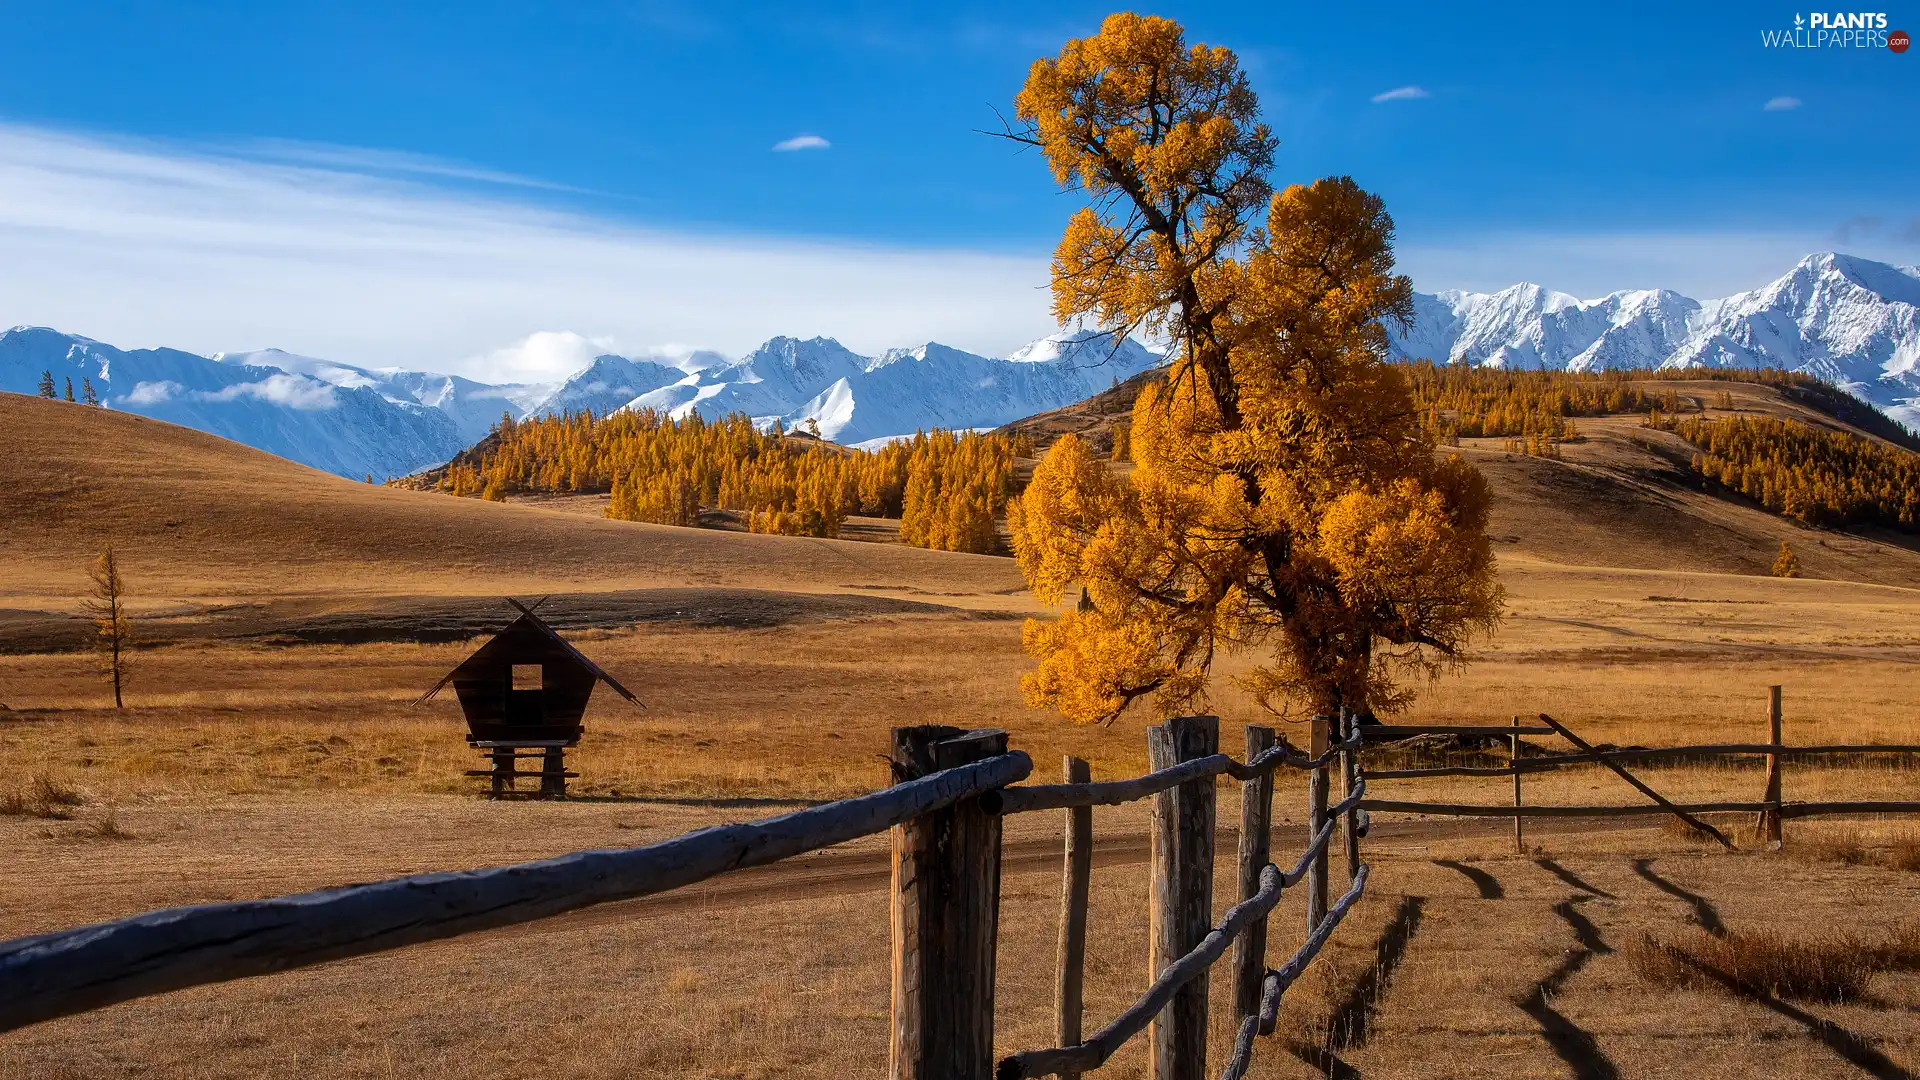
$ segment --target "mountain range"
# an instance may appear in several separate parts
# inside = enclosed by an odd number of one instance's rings
[[[43,372],[52,372],[58,394],[89,379],[104,405],[192,427],[344,476],[386,478],[441,463],[481,438],[500,417],[650,407],[677,415],[745,413],[764,423],[817,423],[823,436],[846,444],[872,443],[923,429],[990,427],[1073,403],[1162,362],[1159,355],[1134,339],[1063,331],[996,359],[933,343],[863,357],[830,338],[774,338],[737,360],[706,352],[675,361],[604,354],[556,384],[487,384],[457,376],[396,369],[370,369],[271,349],[204,356],[171,348],[127,350],[38,326],[0,331],[0,391],[34,393]],[[1920,270],[1825,252],[1809,256],[1764,288],[1704,303],[1664,290],[1623,291],[1590,301],[1525,283],[1492,293],[1416,293],[1414,322],[1390,335],[1395,358],[1528,369],[1598,370],[1696,366],[1779,367],[1804,371],[1866,400],[1911,429],[1920,430]]]

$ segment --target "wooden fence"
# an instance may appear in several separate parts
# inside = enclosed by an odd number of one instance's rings
[[[1720,829],[1698,818],[1705,813],[1753,813],[1756,835],[1765,842],[1781,843],[1785,819],[1830,815],[1920,813],[1920,801],[1856,801],[1786,802],[1782,794],[1784,761],[1879,755],[1920,756],[1920,745],[1865,744],[1786,746],[1783,739],[1782,687],[1768,687],[1768,743],[1720,744],[1601,750],[1588,743],[1562,723],[1542,713],[1539,726],[1525,727],[1516,715],[1507,729],[1488,725],[1367,726],[1362,729],[1369,740],[1399,739],[1425,735],[1475,735],[1508,740],[1509,754],[1505,766],[1446,766],[1363,770],[1363,777],[1376,780],[1445,777],[1512,777],[1512,806],[1368,799],[1359,803],[1363,810],[1423,815],[1513,818],[1516,848],[1524,849],[1523,819],[1672,815],[1727,847],[1733,841]],[[1624,762],[1661,760],[1724,761],[1757,756],[1766,761],[1765,789],[1760,800],[1675,804],[1626,769]],[[1637,805],[1527,805],[1520,781],[1524,775],[1568,767],[1597,764],[1608,768],[1649,798],[1649,803]],[[1521,735],[1559,736],[1576,747],[1577,753],[1522,757]]]
[[[922,725],[893,731],[893,787],[758,822],[707,828],[642,848],[578,852],[524,865],[421,875],[270,899],[171,909],[0,944],[0,1031],[182,988],[276,972],[544,918],[597,904],[646,896],[884,831],[892,832],[892,1002],[890,1022],[890,1073],[904,1080],[963,1080],[1076,1075],[1099,1066],[1144,1029],[1151,1042],[1152,1075],[1163,1080],[1197,1080],[1206,1073],[1209,972],[1231,949],[1237,1037],[1223,1077],[1238,1080],[1250,1063],[1256,1035],[1272,1031],[1283,994],[1313,960],[1367,886],[1358,840],[1365,831],[1357,735],[1316,719],[1312,751],[1303,753],[1264,727],[1248,727],[1244,762],[1219,751],[1217,717],[1179,717],[1149,730],[1151,774],[1095,784],[1084,761],[1068,758],[1061,784],[1013,786],[1032,772],[1027,755],[1008,749],[1005,732]],[[1055,1046],[994,1059],[994,1000],[1002,821],[1009,813],[1066,810]],[[1092,846],[1091,807],[1153,798],[1150,985],[1137,1002],[1083,1038],[1081,992]],[[1284,871],[1268,857],[1274,772],[1282,767],[1309,771],[1309,844]],[[1216,789],[1222,774],[1242,781],[1238,902],[1212,923]],[[1308,932],[1303,946],[1275,969],[1266,967],[1266,921],[1286,888],[1306,884]],[[1346,835],[1348,887],[1329,904],[1330,849],[1338,831]],[[1338,803],[1328,802],[1336,765],[1344,788]]]
[[[1750,810],[1777,839],[1781,820],[1815,814],[1920,812],[1920,802],[1788,803],[1782,798],[1781,760],[1837,754],[1920,753],[1920,746],[1784,747],[1775,687],[1768,744],[1601,751],[1544,715],[1541,726],[1360,726],[1347,716],[1315,719],[1311,747],[1303,753],[1265,727],[1248,726],[1244,761],[1220,752],[1217,717],[1177,717],[1148,731],[1151,773],[1127,780],[1092,782],[1086,761],[1066,758],[1061,783],[1018,785],[1033,768],[1001,731],[928,726],[894,729],[891,759],[896,784],[880,791],[761,821],[708,828],[644,847],[580,852],[517,866],[415,876],[271,899],[165,910],[0,944],[0,1031],[185,987],[260,975],[539,919],[597,904],[646,896],[888,830],[892,850],[890,1069],[901,1080],[976,1080],[1078,1075],[1099,1067],[1144,1030],[1155,1080],[1198,1080],[1206,1074],[1209,974],[1230,953],[1235,1038],[1222,1080],[1244,1076],[1259,1036],[1273,1031],[1281,1001],[1365,891],[1370,873],[1359,848],[1369,812],[1493,816],[1529,817],[1671,813],[1698,824],[1697,813]],[[1065,810],[1054,1044],[994,1060],[994,993],[1000,890],[1002,821],[1008,814]],[[1092,808],[1152,798],[1149,970],[1156,976],[1138,1000],[1089,1035],[1082,1035],[1082,988],[1092,847]],[[1765,798],[1755,803],[1672,804],[1625,770],[1624,760],[1761,753],[1770,761]],[[1364,770],[1360,758],[1366,740],[1416,734],[1495,734],[1510,747],[1507,766]],[[1617,771],[1653,801],[1647,806],[1531,806],[1523,803],[1519,781],[1525,772],[1597,763]],[[1368,779],[1510,775],[1515,781],[1511,807],[1369,799]],[[1285,870],[1269,851],[1275,772],[1284,767],[1308,772],[1308,843]],[[1236,902],[1213,922],[1217,791],[1223,774],[1241,782]],[[1302,946],[1276,967],[1267,967],[1267,921],[1285,890],[1305,883],[1306,935]],[[1521,758],[1522,734],[1558,734],[1582,752]],[[1330,865],[1335,835],[1342,836],[1348,887],[1331,898]],[[1331,802],[1336,772],[1342,797]]]

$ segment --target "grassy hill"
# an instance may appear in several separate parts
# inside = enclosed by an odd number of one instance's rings
[[[1490,479],[1496,498],[1492,529],[1499,550],[1568,565],[1741,574],[1766,574],[1783,539],[1794,546],[1806,576],[1906,586],[1920,585],[1920,545],[1913,536],[1880,530],[1850,532],[1805,528],[1693,477],[1689,465],[1695,450],[1674,434],[1646,429],[1639,414],[1577,418],[1578,437],[1561,445],[1560,460],[1509,453],[1503,438],[1463,438],[1458,450]],[[1910,447],[1912,439],[1877,413],[1867,415],[1842,395],[1807,393],[1798,388],[1718,380],[1647,380],[1646,388],[1678,394],[1685,408],[1710,416],[1770,416]],[[1148,372],[1084,402],[1011,423],[1002,431],[1029,434],[1042,449],[1070,432],[1104,454],[1111,449],[1113,425],[1130,420],[1133,401],[1142,385],[1163,373]]]
[[[14,451],[0,456],[0,605],[31,606],[37,598],[77,596],[91,561],[107,541],[119,546],[135,589],[150,603],[166,597],[239,602],[261,597],[333,598],[429,594],[469,595],[676,588],[737,588],[805,593],[940,594],[955,602],[997,604],[1022,587],[1018,573],[1008,560],[849,542],[682,529],[607,520],[528,505],[512,505],[355,483],[193,430],[118,412],[12,394],[0,394],[0,425]]]

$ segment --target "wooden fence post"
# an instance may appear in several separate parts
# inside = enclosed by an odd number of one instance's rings
[[[982,802],[998,797],[993,792],[908,821],[892,830],[892,984],[889,1067],[894,1080],[982,1080],[993,1073],[993,999],[1001,859],[1001,818]],[[1005,753],[1008,736],[997,730],[966,731],[937,724],[893,729],[892,763],[897,783]]]
[[[1055,1046],[1067,1047],[1076,1045],[1082,1040],[1084,959],[1088,911],[1092,849],[1092,807],[1067,807],[1056,989]],[[1064,783],[1082,784],[1091,782],[1089,762],[1067,755],[1063,762]],[[1078,1072],[1062,1073],[1063,1080],[1074,1080]]]
[[[1768,688],[1769,743],[1776,749],[1767,755],[1767,773],[1766,788],[1763,800],[1769,807],[1760,812],[1757,831],[1763,841],[1777,843],[1783,842],[1783,827],[1780,809],[1782,801],[1782,758],[1778,751],[1783,742],[1782,686],[1773,685]]]
[[[1152,839],[1152,902],[1150,906],[1150,980],[1200,943],[1211,929],[1216,779],[1207,775],[1154,796]],[[1208,977],[1203,975],[1182,987],[1150,1025],[1151,1080],[1204,1080],[1208,1031]],[[1210,716],[1175,717],[1147,731],[1151,767],[1157,771],[1185,761],[1212,755],[1218,751],[1218,718]]]
[[[1360,838],[1358,830],[1358,807],[1349,807],[1345,812],[1342,824],[1348,873],[1350,882],[1357,878],[1360,865]],[[1359,780],[1359,752],[1357,747],[1342,750],[1342,801],[1352,794]],[[1339,736],[1343,742],[1350,741],[1358,732],[1359,714],[1343,707]]]
[[[1238,858],[1239,898],[1244,901],[1259,892],[1263,870],[1270,861],[1270,832],[1273,777],[1271,770],[1243,783]],[[1263,915],[1235,942],[1234,1021],[1236,1025],[1259,1012],[1266,968],[1267,919]],[[1275,730],[1270,727],[1249,725],[1245,728],[1246,758],[1249,763],[1275,745]]]
[[[1328,874],[1329,860],[1327,847],[1323,846],[1310,864],[1308,881],[1307,922],[1309,935],[1324,919],[1328,909]],[[1324,763],[1311,771],[1309,778],[1309,841],[1317,836],[1326,823],[1329,791],[1329,770]],[[1324,755],[1331,746],[1331,717],[1315,716],[1312,721],[1310,752],[1315,758]]]
[[[1521,758],[1519,729],[1522,722],[1517,714],[1512,719],[1512,725],[1516,732],[1509,737],[1510,747],[1509,767],[1515,768],[1512,779],[1513,785],[1513,804],[1515,808],[1523,807],[1522,776],[1517,767]],[[1525,851],[1523,816],[1516,813],[1513,820],[1513,828],[1515,848],[1517,853],[1524,855]]]

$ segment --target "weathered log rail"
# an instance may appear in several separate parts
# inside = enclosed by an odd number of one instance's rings
[[[0,1032],[172,990],[284,971],[537,920],[587,907],[646,896],[885,831],[893,835],[893,999],[890,1024],[891,1074],[909,1080],[1078,1074],[1098,1066],[1143,1029],[1154,1029],[1153,1075],[1164,1080],[1200,1077],[1205,1071],[1208,971],[1238,944],[1236,1010],[1244,1027],[1270,1034],[1283,992],[1310,963],[1364,890],[1369,870],[1356,859],[1365,783],[1357,778],[1358,734],[1333,742],[1330,719],[1315,720],[1313,753],[1303,753],[1265,728],[1249,728],[1247,761],[1217,752],[1218,719],[1184,716],[1149,732],[1157,769],[1141,777],[1093,784],[1085,763],[1069,758],[1065,784],[1013,786],[1032,772],[1027,754],[1007,749],[1005,733],[929,726],[895,729],[892,760],[896,784],[873,793],[755,822],[713,827],[638,848],[584,851],[520,865],[420,875],[261,900],[177,908],[0,943]],[[992,1061],[993,994],[1003,816],[1039,810],[1067,811],[1057,1047]],[[1139,1001],[1087,1039],[1079,1038],[1093,807],[1154,798],[1155,977]],[[1351,886],[1329,910],[1310,904],[1307,943],[1275,969],[1265,966],[1265,923],[1285,890],[1303,882],[1324,898],[1332,837],[1347,831]],[[1218,925],[1210,925],[1215,788],[1223,775],[1243,782],[1243,824],[1241,896]],[[1267,861],[1274,773],[1284,767],[1312,774],[1311,841],[1289,870]],[[1241,1076],[1253,1050],[1251,1033],[1238,1041],[1228,1076]],[[1346,796],[1326,805],[1328,771],[1340,764]]]
[[[282,971],[535,920],[594,905],[641,897],[692,884],[732,870],[766,864],[880,832],[1022,779],[1031,772],[1030,758],[1017,750],[843,801],[750,823],[711,827],[640,848],[578,852],[543,861],[481,870],[425,874],[270,899],[167,909],[95,925],[0,943],[0,1032],[165,991]]]

